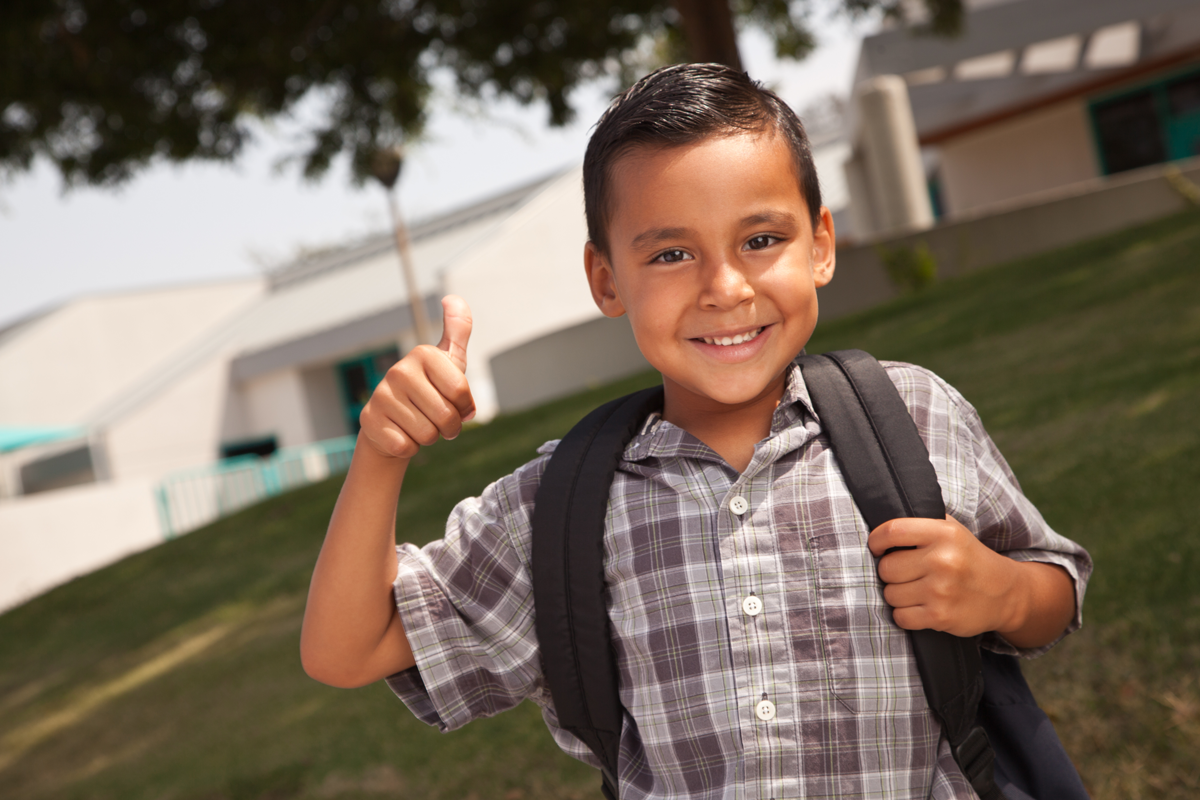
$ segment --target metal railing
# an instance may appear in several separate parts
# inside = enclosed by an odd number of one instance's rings
[[[163,537],[167,539],[189,532],[236,511],[286,491],[316,482],[348,469],[357,437],[347,436],[300,446],[280,449],[268,457],[246,455],[223,460],[210,465],[178,471],[165,477],[156,489],[156,498]]]

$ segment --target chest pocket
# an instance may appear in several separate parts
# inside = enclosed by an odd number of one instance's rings
[[[808,539],[815,575],[816,601],[821,643],[830,689],[839,702],[855,713],[901,714],[922,712],[926,705],[908,634],[897,626],[883,596],[883,585],[877,576],[875,560],[867,546],[868,531],[848,496],[832,499],[835,512]]]

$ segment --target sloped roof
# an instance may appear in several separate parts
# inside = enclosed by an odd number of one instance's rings
[[[158,369],[154,369],[88,418],[89,426],[108,426],[218,353],[231,353],[233,377],[241,380],[320,355],[335,356],[340,349],[352,349],[365,338],[386,336],[408,327],[408,297],[391,233],[383,233],[299,259],[274,272],[269,278],[270,290],[236,315],[189,344]],[[442,272],[463,253],[482,242],[516,211],[570,170],[560,170],[517,188],[419,222],[409,227],[417,285],[426,299],[440,290]]]
[[[243,331],[238,344],[243,353],[252,353],[407,305],[409,297],[401,275],[393,232],[385,232],[292,263],[271,275],[271,290],[252,313],[256,320]],[[511,190],[413,224],[409,229],[417,286],[425,296],[440,289],[442,272],[461,254],[487,237],[496,227],[537,194],[566,173],[563,169]]]
[[[967,11],[963,35],[949,39],[916,34],[902,27],[864,38],[855,83],[877,75],[896,74],[906,77],[919,139],[930,144],[975,126],[1046,103],[1104,88],[1142,72],[1200,56],[1200,5],[1194,0],[1016,0]]]

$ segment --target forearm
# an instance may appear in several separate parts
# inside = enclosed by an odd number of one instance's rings
[[[392,587],[397,571],[395,547],[395,511],[408,460],[385,457],[360,438],[339,497],[312,577],[301,637],[301,659],[309,675],[322,682],[345,687],[365,685],[414,664],[393,600]]]
[[[1056,640],[1069,625],[1076,612],[1075,587],[1070,574],[1060,566],[1038,562],[1010,561],[1015,578],[1009,600],[1008,622],[996,629],[1013,646],[1024,649],[1044,646]]]

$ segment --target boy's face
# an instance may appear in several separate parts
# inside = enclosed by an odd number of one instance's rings
[[[607,256],[588,243],[584,259],[595,303],[609,317],[627,314],[643,356],[663,375],[666,398],[665,416],[673,422],[778,398],[782,395],[785,368],[809,340],[817,319],[816,288],[829,282],[834,270],[834,234],[830,213],[823,206],[815,232],[787,144],[774,132],[710,138],[678,149],[638,149],[620,158],[613,168]]]

